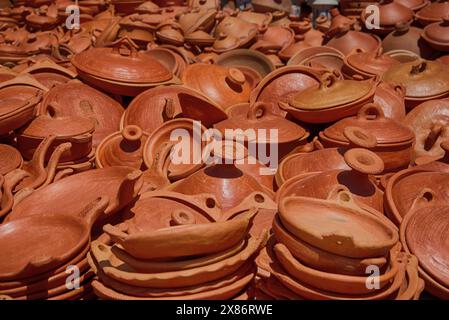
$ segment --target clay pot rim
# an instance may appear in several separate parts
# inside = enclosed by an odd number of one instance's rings
[[[221,53],[218,57],[214,58],[214,63],[219,65],[230,66],[227,64],[223,64],[223,60],[227,59],[230,60],[237,58],[235,57],[246,56],[253,57],[259,61],[265,64],[266,67],[270,70],[268,73],[262,74],[257,70],[256,71],[260,74],[262,78],[270,73],[275,70],[275,68],[271,61],[266,56],[266,55],[258,51],[250,49],[239,48]],[[238,66],[241,64],[236,64],[233,66]]]
[[[349,54],[344,57],[344,62],[345,66],[351,69],[365,77],[369,77],[368,78],[372,77],[381,76],[387,69],[385,70],[381,73],[374,73],[370,72],[365,68],[364,70],[363,66],[355,64],[351,62],[351,58],[356,55],[363,55],[368,56],[368,58],[372,61],[376,60],[377,59],[382,59],[382,57],[387,57],[387,58],[392,60],[390,65],[394,65],[393,61],[398,63],[399,65],[399,62],[390,56],[383,53],[380,54],[371,52],[367,52],[361,51],[363,52],[353,52]]]
[[[318,47],[310,47],[301,49],[290,58],[287,63],[287,66],[292,65],[304,65],[304,63],[316,57],[320,57],[327,56],[334,57],[343,61],[344,57],[345,57],[343,53],[336,49],[325,45]],[[302,61],[301,59],[300,62],[295,61],[299,59],[298,57],[302,57]],[[310,50],[314,54],[308,54]],[[313,52],[317,50],[319,52]],[[301,56],[305,55],[305,57]]]
[[[62,118],[69,119],[77,121],[81,120],[85,121],[86,125],[90,121],[91,126],[87,127],[87,125],[83,131],[77,133],[66,135],[57,135],[55,140],[59,140],[76,139],[77,142],[82,142],[79,140],[86,140],[84,139],[91,140],[92,134],[95,130],[95,125],[93,120],[78,116],[72,116],[52,118],[51,116],[42,115],[35,118],[24,130],[20,132],[20,136],[25,138],[34,139],[42,139],[46,137],[49,133],[49,132],[42,131],[42,135],[38,135],[35,133],[31,133],[31,134],[27,131],[32,123],[37,119],[41,118],[50,121],[57,121]]]

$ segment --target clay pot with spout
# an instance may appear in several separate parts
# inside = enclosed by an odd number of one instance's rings
[[[411,161],[413,146],[415,139],[413,131],[396,121],[385,117],[381,108],[376,104],[367,104],[359,111],[357,116],[344,119],[325,129],[319,134],[321,140],[324,146],[329,147],[341,147],[349,145],[349,140],[345,136],[349,136],[363,146],[364,141],[369,141],[365,135],[360,133],[356,128],[362,128],[367,131],[376,138],[377,144],[373,147],[367,147],[381,157],[385,165],[385,172],[393,172],[407,167]]]

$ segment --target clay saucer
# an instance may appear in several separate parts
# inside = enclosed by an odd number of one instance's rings
[[[112,261],[110,247],[103,244],[93,243],[91,252],[103,272],[109,277],[126,284],[142,287],[161,288],[175,288],[191,286],[202,284],[222,278],[233,273],[243,266],[248,259],[260,250],[266,237],[266,233],[263,237],[256,239],[250,239],[246,247],[240,252],[233,256],[213,264],[185,270],[159,273],[136,273],[134,269],[126,265],[115,257]]]
[[[384,257],[398,240],[398,234],[394,227],[378,217],[362,209],[354,203],[351,193],[336,187],[329,195],[328,200],[300,197],[286,197],[281,200],[279,206],[279,216],[286,229],[302,240],[325,251],[352,258]]]
[[[106,207],[109,201],[107,198],[99,198],[88,206],[83,210],[79,212],[77,216],[57,215],[49,215],[33,216],[10,222],[2,225],[0,232],[2,245],[1,247],[2,263],[0,279],[5,280],[10,280],[24,278],[46,272],[58,266],[71,259],[89,241],[91,226]],[[17,252],[22,253],[17,257]]]
[[[19,151],[17,151],[14,147],[4,144],[0,144],[0,175],[5,175],[13,170],[21,167],[23,163],[23,159]]]
[[[112,166],[126,166],[138,169],[144,170],[145,168],[143,161],[143,148],[148,137],[148,136],[140,127],[133,125],[128,125],[120,132],[113,133],[105,138],[97,147],[95,155],[95,163],[97,168],[100,168]]]
[[[140,259],[169,258],[191,256],[197,256],[218,253],[236,245],[244,238],[247,233],[249,224],[257,211],[254,210],[246,215],[224,222],[218,222],[206,224],[196,224],[194,215],[181,210],[175,210],[171,212],[173,226],[157,230],[146,230],[134,233],[126,233],[110,225],[106,225],[103,229],[111,238],[115,242],[121,245],[125,251],[134,257]]]

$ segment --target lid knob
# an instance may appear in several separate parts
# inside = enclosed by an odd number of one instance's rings
[[[139,141],[141,138],[143,133],[142,129],[138,126],[134,125],[126,125],[122,131],[122,135],[125,140],[130,141]]]
[[[349,140],[350,144],[352,144],[358,147],[366,148],[368,149],[375,148],[377,145],[377,138],[367,131],[359,127],[351,126],[347,126],[349,127],[344,128],[343,133],[345,137]]]
[[[245,82],[246,79],[245,76],[239,69],[235,68],[230,68],[228,72],[227,79],[228,80],[232,83],[236,85],[242,86]]]
[[[344,158],[347,165],[357,172],[365,174],[381,174],[384,170],[384,163],[382,159],[378,155],[371,151],[366,149],[358,148],[354,148],[349,150],[344,154]]]
[[[195,216],[190,212],[189,212],[182,210],[175,210],[171,215],[171,225],[177,226],[184,225],[195,224],[196,222]]]

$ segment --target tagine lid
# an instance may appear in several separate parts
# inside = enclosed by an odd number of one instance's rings
[[[395,120],[385,117],[382,109],[378,104],[370,103],[363,106],[359,111],[357,116],[345,118],[330,126],[323,131],[324,136],[336,141],[348,143],[351,142],[347,135],[366,141],[370,139],[364,135],[363,131],[368,132],[371,136],[375,137],[378,144],[386,144],[407,143],[413,141],[415,137],[414,133],[408,128]],[[357,128],[361,128],[364,130],[357,130]]]
[[[52,133],[60,137],[71,137],[94,132],[94,120],[84,117],[72,116],[53,118],[47,115],[42,115],[35,118],[21,133],[20,135],[36,137],[45,137]]]
[[[9,145],[5,144],[0,144],[0,176],[4,175],[17,168],[18,168],[22,165],[23,161],[22,157],[19,151],[13,147]]]
[[[442,21],[440,22],[436,22],[429,25],[424,28],[423,38],[426,40],[428,39],[432,42],[436,42],[440,44],[448,44],[449,42],[449,15],[445,17],[444,17]]]
[[[385,82],[393,82],[400,83],[406,87],[406,97],[420,98],[433,96],[443,94],[449,91],[449,74],[447,71],[447,67],[442,63],[434,61],[420,60],[400,64],[392,67],[383,74],[382,79]]]
[[[289,103],[296,108],[304,110],[314,110],[327,109],[347,104],[361,99],[369,95],[372,90],[374,84],[373,81],[339,80],[333,73],[326,73],[320,80],[320,86],[317,88],[312,87],[301,92],[292,98]]]
[[[436,21],[440,20],[445,16],[449,14],[449,3],[445,1],[437,1],[439,2],[434,2],[418,11],[416,14],[417,18],[422,18],[428,20],[432,20]]]
[[[400,62],[396,60],[387,55],[383,54],[381,48],[376,52],[367,52],[362,49],[355,49],[354,52],[346,57],[346,61],[350,66],[367,73],[375,75],[381,75],[391,67],[391,66],[400,64],[398,63]]]
[[[379,9],[380,23],[383,26],[394,26],[396,23],[412,21],[414,14],[412,10],[392,0],[385,0],[380,2],[378,6]]]
[[[138,51],[138,47],[128,38],[123,38],[114,43],[113,48],[94,48],[75,55],[71,61],[74,66],[81,71],[90,75],[104,79],[115,81],[130,83],[158,83],[172,80],[173,74],[159,62],[150,56]],[[98,57],[102,57],[100,60]]]

